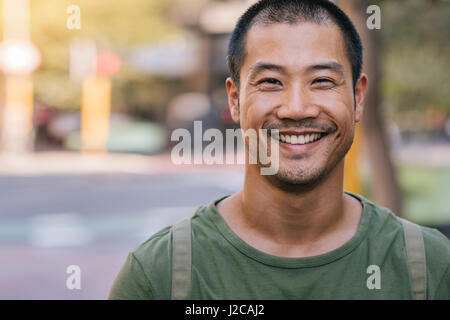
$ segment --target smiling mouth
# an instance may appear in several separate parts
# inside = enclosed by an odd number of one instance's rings
[[[283,134],[279,133],[278,135],[275,134],[271,135],[273,139],[280,141],[287,144],[296,145],[302,145],[312,143],[319,140],[328,134],[329,133],[323,133],[299,134]]]

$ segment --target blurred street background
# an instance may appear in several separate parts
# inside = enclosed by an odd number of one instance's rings
[[[193,213],[200,206],[238,190],[243,182],[243,165],[174,165],[169,155],[175,143],[169,138],[175,129],[184,128],[192,132],[194,120],[202,120],[203,130],[234,128],[228,109],[225,82],[227,76],[226,53],[229,36],[237,19],[253,1],[183,0],[82,0],[60,1],[36,0],[2,0],[0,19],[0,249],[0,299],[106,299],[113,281],[128,252],[159,230]],[[387,1],[341,0],[335,2],[350,15],[362,37],[364,48],[364,72],[368,73],[370,86],[363,123],[358,126],[355,142],[346,160],[345,189],[357,193],[417,223],[439,229],[450,238],[450,53],[450,2],[442,0]],[[81,270],[81,289],[68,290],[66,267],[77,264]],[[368,6],[374,4],[380,7],[381,29],[369,29],[366,24]]]

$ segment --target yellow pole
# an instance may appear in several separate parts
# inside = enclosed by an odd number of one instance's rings
[[[2,148],[5,153],[19,153],[28,152],[32,148],[33,134],[33,83],[30,75],[7,75],[5,81],[5,103],[3,113],[2,140]]]
[[[356,123],[355,128],[354,142],[346,157],[344,169],[344,190],[359,194],[362,194],[363,192],[361,177],[360,172],[360,155],[362,154],[363,138],[362,128],[360,127],[360,123]],[[352,9],[351,2],[348,0],[339,0],[335,1],[344,12],[352,19],[354,16]]]
[[[98,152],[103,153],[107,151],[107,142],[109,134],[110,99],[111,91],[111,83],[108,77],[100,75],[90,75],[83,81],[82,90],[81,124],[81,136],[82,152]]]
[[[1,130],[1,135],[2,141],[1,146],[3,152],[8,153],[23,154],[32,151],[34,139],[33,122],[33,83],[30,73],[35,69],[30,66],[30,70],[17,73],[8,73],[5,69],[5,99],[1,117],[3,122]],[[19,40],[28,41],[30,24],[29,0],[2,0],[3,38],[4,43],[9,40]],[[13,59],[27,59],[20,54]],[[4,61],[6,65],[10,61]],[[26,54],[28,52],[21,52]]]
[[[344,170],[344,190],[362,195],[363,191],[362,184],[360,174],[360,159],[359,157],[361,153],[362,143],[362,134],[361,129],[359,123],[356,123],[355,128],[355,132],[354,141],[352,146],[347,154],[345,161]]]

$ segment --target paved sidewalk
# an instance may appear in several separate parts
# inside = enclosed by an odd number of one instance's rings
[[[58,151],[53,151],[49,152],[39,152],[26,155],[0,155],[0,175],[35,175],[58,174],[81,174],[104,173],[126,173],[143,174],[166,173],[174,173],[198,171],[215,171],[222,170],[243,171],[243,165],[237,165],[215,164],[211,165],[205,164],[184,164],[176,165],[171,161],[170,154],[148,155],[108,153],[104,154],[83,154],[74,152]]]
[[[116,153],[96,154],[84,154],[76,152],[58,151],[35,152],[27,155],[10,155],[0,154],[0,175],[36,175],[59,174],[81,174],[104,173],[125,173],[144,174],[167,173],[175,173],[205,171],[236,171],[243,172],[244,168],[242,164],[231,165],[225,164],[183,164],[177,165],[172,162],[169,153],[153,155],[123,154]],[[393,160],[399,165],[440,166],[450,166],[450,144],[440,144],[438,145],[411,145],[398,148],[392,148],[391,152]]]
[[[427,145],[416,144],[405,146],[399,149],[392,149],[393,160],[400,164],[413,165],[423,166],[442,167],[450,167],[450,144],[443,144]]]

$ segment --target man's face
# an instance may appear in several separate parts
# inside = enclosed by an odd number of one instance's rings
[[[334,24],[299,23],[294,25],[285,24],[255,25],[248,31],[246,43],[246,57],[240,72],[240,91],[229,78],[227,81],[227,88],[232,116],[235,121],[240,122],[242,130],[253,129],[278,129],[280,133],[279,150],[279,169],[275,177],[282,182],[289,184],[309,184],[317,181],[328,174],[343,158],[351,146],[354,135],[354,123],[360,121],[362,114],[362,102],[366,87],[366,77],[362,74],[355,88],[355,97],[353,93],[351,66],[346,55],[344,40],[338,27]]]

